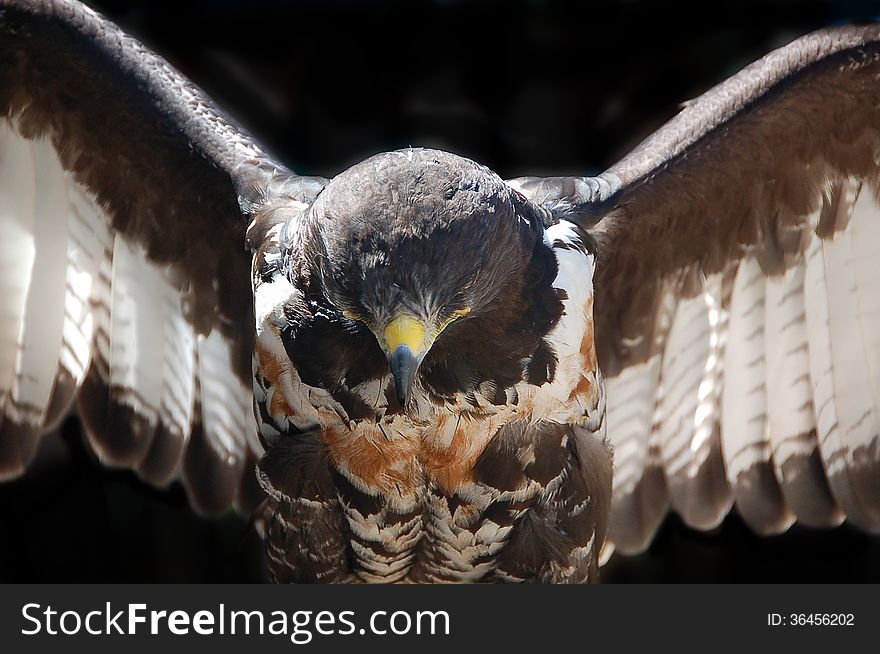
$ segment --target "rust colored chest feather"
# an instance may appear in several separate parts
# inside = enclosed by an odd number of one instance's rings
[[[514,420],[493,428],[484,422],[462,418],[442,420],[426,429],[405,431],[381,425],[365,425],[350,431],[307,432],[279,440],[266,454],[260,468],[261,480],[270,497],[266,520],[270,567],[276,581],[438,582],[537,581],[561,578],[585,582],[594,574],[601,538],[597,539],[596,500],[604,496],[604,487],[592,487],[584,475],[582,439],[595,439],[592,433],[575,426]]]

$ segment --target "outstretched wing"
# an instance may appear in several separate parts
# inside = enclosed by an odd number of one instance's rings
[[[880,240],[880,26],[834,28],[811,34],[769,55],[685,106],[679,115],[596,180],[526,180],[526,190],[552,209],[558,207],[592,227],[600,246],[595,281],[595,329],[600,363],[607,379],[608,433],[616,452],[611,540],[625,553],[644,549],[670,505],[693,527],[711,528],[720,522],[733,504],[756,532],[779,533],[795,522],[826,527],[847,519],[867,529],[880,529]]]
[[[244,244],[247,219],[239,207],[260,198],[262,180],[285,171],[267,158],[249,136],[218,111],[200,91],[157,56],[82,4],[60,0],[0,0],[0,481],[21,475],[34,455],[40,439],[76,406],[95,453],[108,465],[133,467],[148,481],[160,485],[180,476],[197,511],[216,514],[234,504],[246,511],[258,501],[253,471],[257,443],[252,412],[251,352],[253,327],[249,255]]]

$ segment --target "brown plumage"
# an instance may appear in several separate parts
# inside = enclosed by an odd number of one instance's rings
[[[259,517],[274,580],[321,582],[580,582],[597,580],[602,552],[642,550],[670,506],[695,528],[713,528],[734,505],[756,532],[777,534],[796,521],[821,527],[847,519],[869,530],[880,527],[880,273],[873,256],[880,239],[877,205],[880,113],[880,30],[875,26],[834,28],[798,39],[689,103],[676,118],[598,178],[526,178],[505,182],[489,169],[455,155],[416,148],[375,156],[330,179],[299,177],[277,162],[164,61],[77,2],[0,0],[0,192],[5,210],[0,223],[0,480],[23,475],[41,437],[76,406],[91,445],[107,465],[131,467],[154,485],[182,479],[196,510],[213,515],[234,506]]]

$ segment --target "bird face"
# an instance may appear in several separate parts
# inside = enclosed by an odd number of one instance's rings
[[[516,194],[491,171],[456,155],[428,150],[406,150],[371,158],[332,180],[310,209],[314,235],[313,311],[290,338],[289,353],[303,380],[329,388],[346,387],[391,373],[397,401],[405,411],[416,387],[432,396],[447,397],[469,393],[486,380],[496,388],[508,387],[523,379],[523,364],[540,344],[532,325],[549,327],[558,316],[558,301],[550,288],[556,265],[542,241],[542,225],[522,213]]]
[[[468,315],[471,311],[470,306],[453,310],[444,318],[423,318],[403,310],[389,312],[391,317],[371,329],[387,359],[394,380],[397,398],[402,407],[406,407],[412,390],[412,386],[420,365],[441,333],[453,322]],[[354,316],[351,311],[345,310],[344,315],[350,319],[363,320]]]
[[[484,216],[473,216],[442,224],[441,220],[434,226],[422,225],[419,233],[401,229],[402,221],[370,220],[370,229],[363,230],[363,220],[351,221],[346,228],[337,224],[331,234],[325,234],[322,283],[327,301],[339,310],[344,323],[349,323],[353,331],[367,330],[383,354],[394,381],[397,400],[402,407],[407,406],[421,366],[439,340],[446,340],[447,332],[455,324],[455,335],[467,320],[483,318],[504,302],[503,295],[506,284],[521,269],[523,259],[519,252],[508,251],[508,257],[500,257],[493,247],[498,226]],[[459,258],[452,253],[467,251],[467,257]],[[406,209],[392,208],[397,217]]]

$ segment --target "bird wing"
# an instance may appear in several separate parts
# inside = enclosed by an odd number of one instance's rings
[[[252,471],[259,450],[252,412],[251,358],[253,327],[249,253],[246,249],[247,209],[260,201],[272,179],[291,174],[275,163],[198,89],[163,60],[84,5],[61,0],[1,0],[0,15],[0,481],[20,476],[34,456],[42,435],[54,429],[65,416],[76,409],[97,457],[107,465],[130,467],[154,485],[181,478],[196,511],[213,515],[234,505],[247,512],[260,499]]]
[[[607,383],[608,434],[614,448],[615,468],[611,539],[624,553],[644,550],[670,506],[690,525],[705,530],[718,525],[733,505],[758,534],[780,533],[796,521],[815,526],[832,526],[846,519],[867,529],[880,529],[880,237],[880,26],[839,27],[808,35],[758,61],[690,103],[679,114],[598,179],[557,178],[521,180],[520,187],[539,202],[592,228],[599,250],[594,281],[597,352]]]
[[[880,259],[880,209],[877,202],[880,179],[880,28],[872,26],[833,29],[811,34],[763,58],[697,99],[603,176],[617,184],[615,206],[595,227],[606,257],[595,279],[598,346],[608,379],[608,424],[617,459],[612,539],[627,551],[645,546],[669,504],[696,528],[717,526],[733,503],[756,532],[780,533],[796,520],[810,526],[833,526],[846,518],[866,528],[880,529]]]

